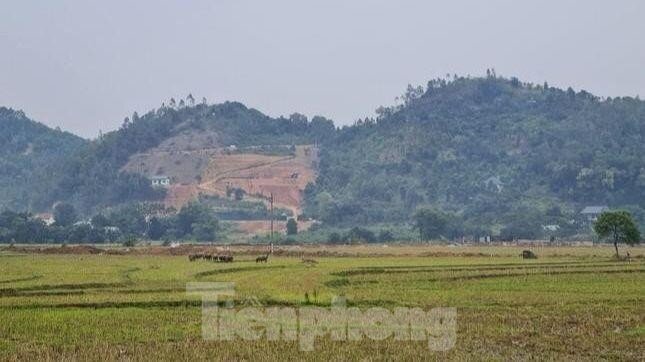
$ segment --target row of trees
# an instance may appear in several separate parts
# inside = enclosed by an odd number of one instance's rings
[[[151,208],[149,204],[133,204],[124,206],[94,215],[90,220],[79,220],[76,211],[71,204],[58,204],[54,210],[54,224],[48,225],[42,220],[29,213],[5,211],[0,214],[0,242],[7,243],[17,242],[22,243],[92,243],[115,242],[131,242],[138,239],[161,240],[183,240],[212,241],[217,239],[221,230],[218,220],[214,217],[211,209],[196,203],[183,206],[177,213],[157,213],[158,208]]]
[[[329,233],[328,242],[332,244],[359,243],[385,243],[395,241],[394,234],[389,230],[381,230],[377,233],[366,228],[360,227],[354,227],[344,233],[336,232]]]
[[[0,243],[65,243],[69,242],[86,243],[116,242],[122,239],[124,235],[117,229],[109,228],[104,229],[95,227],[88,223],[77,223],[66,225],[63,223],[56,223],[48,225],[42,220],[29,213],[21,212],[3,211],[0,215]]]
[[[490,227],[483,226],[478,221],[454,213],[441,211],[433,208],[421,208],[413,215],[414,227],[418,232],[421,240],[446,239],[452,239],[464,237],[472,237],[476,239],[481,236],[488,236],[494,234],[503,240],[528,239],[538,239],[553,236],[573,235],[577,229],[576,225],[559,214],[548,217],[529,209],[520,210],[515,214],[510,216],[496,234]],[[563,226],[553,231],[545,231],[542,226],[550,223]]]
[[[638,226],[631,214],[628,211],[620,210],[618,211],[610,211],[602,213],[593,225],[593,230],[597,236],[612,243],[616,250],[616,255],[618,258],[618,243],[624,243],[630,245],[638,244],[641,240],[641,235]],[[419,233],[421,240],[428,240],[444,238],[457,231],[460,230],[455,224],[456,218],[452,215],[440,211],[429,209],[421,209],[414,215],[414,227]],[[512,239],[524,232],[522,225],[513,225],[502,230],[502,238],[507,235]]]

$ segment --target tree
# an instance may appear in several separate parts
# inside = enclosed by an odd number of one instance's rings
[[[91,240],[91,236],[92,228],[89,224],[81,224],[71,227],[69,230],[68,237],[68,241],[78,243],[91,242],[96,240]]]
[[[295,130],[301,129],[305,129],[306,128],[308,123],[308,119],[305,115],[298,113],[293,113],[289,118],[290,123],[291,123]]]
[[[165,231],[163,224],[161,223],[157,217],[152,217],[149,222],[147,232],[147,236],[152,240],[158,240],[164,235]]]
[[[395,237],[392,231],[388,230],[381,230],[379,233],[378,237],[378,241],[384,243],[390,242],[395,240]]]
[[[142,235],[146,230],[147,224],[142,209],[137,205],[133,204],[131,205],[127,205],[114,210],[108,216],[108,225],[118,227],[121,232],[126,235]]]
[[[208,241],[212,241],[216,238],[216,234],[219,227],[217,220],[213,218],[213,219],[206,220],[192,225],[192,235],[196,241],[200,241],[203,242]]]
[[[205,206],[197,203],[190,203],[190,204],[183,206],[177,215],[176,220],[176,227],[182,237],[186,235],[193,234],[195,233],[194,228],[198,225],[204,226],[199,231],[200,236],[204,236],[204,239],[210,239],[214,238],[214,232],[212,237],[208,237],[211,227],[217,223],[217,221],[212,214],[212,210]]]
[[[542,225],[543,215],[536,210],[525,208],[517,208],[511,215],[507,217],[508,221],[504,227],[500,231],[500,235],[503,240],[527,239],[532,240],[539,239],[543,233]]]
[[[625,243],[629,245],[632,245],[640,243],[640,233],[629,212],[625,211],[609,211],[601,214],[593,226],[595,232],[601,238],[608,238],[613,242],[616,252],[616,257],[619,257],[618,248],[618,243]]]
[[[346,240],[354,242],[362,242],[373,243],[377,241],[376,235],[371,231],[365,228],[359,227],[354,227],[350,229],[346,236]]]
[[[421,209],[414,215],[415,223],[415,228],[419,230],[420,236],[422,240],[428,240],[440,237],[446,230],[448,219],[446,215],[440,211],[429,209]]]
[[[292,218],[290,218],[287,222],[286,227],[287,231],[287,235],[296,235],[298,231],[298,226],[296,220]]]
[[[239,201],[243,200],[244,196],[246,192],[243,189],[239,188],[235,188],[234,191],[235,200]]]
[[[65,227],[72,225],[77,219],[77,214],[75,209],[73,205],[66,203],[58,203],[54,208],[54,219],[57,225]]]
[[[333,232],[329,234],[328,239],[329,243],[332,244],[341,244],[343,241],[342,236],[337,232]]]
[[[91,223],[94,228],[98,228],[101,229],[111,225],[109,225],[109,220],[102,214],[98,214],[94,216],[93,216],[91,220]]]

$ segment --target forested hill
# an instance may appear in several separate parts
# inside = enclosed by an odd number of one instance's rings
[[[642,218],[645,196],[645,102],[632,98],[601,99],[583,91],[563,90],[543,85],[526,84],[514,79],[498,78],[492,74],[484,78],[459,78],[430,81],[427,87],[409,88],[399,106],[379,109],[378,120],[368,119],[340,130],[333,141],[322,147],[319,182],[307,190],[308,212],[328,223],[347,224],[409,220],[416,207],[427,206],[452,212],[463,220],[466,228],[499,228],[511,224],[560,224],[574,217],[583,205],[628,206]]]
[[[318,139],[333,137],[335,130],[333,122],[322,117],[314,117],[311,121],[297,113],[287,118],[272,118],[236,102],[228,102],[216,105],[198,104],[189,96],[186,101],[182,100],[177,104],[173,101],[140,117],[137,113],[125,119],[120,129],[101,136],[65,164],[63,176],[53,187],[47,198],[50,203],[59,200],[68,200],[83,211],[95,211],[105,206],[121,203],[160,199],[163,191],[153,189],[148,179],[138,174],[123,172],[122,168],[133,154],[157,147],[163,142],[173,145],[171,149],[193,150],[204,148],[232,145],[244,146],[251,145],[292,144],[310,143]],[[188,135],[200,142],[179,146],[182,136]]]
[[[0,107],[0,209],[7,208],[18,210],[31,210],[46,207],[39,196],[48,193],[51,186],[51,181],[60,177],[61,167],[71,155],[76,153],[88,142],[83,139],[69,133],[51,129],[44,125],[31,120],[21,111],[16,111],[8,108]]]
[[[301,115],[273,118],[235,102],[212,105],[195,103],[191,96],[177,104],[173,101],[142,116],[135,114],[124,121],[121,128],[91,141],[50,129],[27,119],[22,113],[2,108],[0,114],[3,130],[0,134],[1,189],[0,208],[37,211],[49,208],[55,201],[69,201],[86,213],[109,205],[157,199],[163,196],[141,175],[122,172],[131,155],[180,140],[183,135],[197,134],[201,143],[184,145],[193,148],[207,147],[299,144],[316,142],[321,145],[318,180],[305,190],[306,213],[327,225],[346,226],[376,223],[398,223],[410,221],[417,208],[429,207],[451,214],[464,231],[481,232],[495,231],[515,225],[520,230],[532,230],[547,224],[569,225],[584,205],[602,205],[630,208],[641,221],[645,216],[645,102],[632,98],[601,99],[583,91],[564,90],[497,77],[493,74],[482,78],[460,78],[433,80],[425,87],[409,88],[398,106],[378,109],[378,118],[364,120],[337,130],[330,120],[318,116],[310,120]]]

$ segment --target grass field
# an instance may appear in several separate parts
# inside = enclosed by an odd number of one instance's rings
[[[633,248],[631,263],[611,259],[613,248],[603,247],[553,248],[537,249],[540,259],[522,261],[517,255],[521,249],[508,247],[471,248],[421,247],[358,247],[335,250],[340,256],[319,256],[315,266],[304,265],[298,257],[270,257],[268,264],[256,264],[251,253],[238,254],[234,263],[189,262],[186,256],[152,255],[54,255],[7,252],[0,253],[0,359],[120,359],[317,360],[522,359],[604,359],[645,360],[645,249]],[[333,296],[344,295],[350,304],[361,308],[406,306],[427,309],[444,306],[457,308],[457,343],[449,352],[431,352],[424,342],[386,340],[382,341],[339,342],[324,338],[318,341],[314,352],[300,352],[297,342],[243,341],[206,341],[201,338],[201,300],[186,293],[186,283],[195,281],[224,281],[236,283],[236,304],[305,305],[305,292],[314,305],[328,306]]]

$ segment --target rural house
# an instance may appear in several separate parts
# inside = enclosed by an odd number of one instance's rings
[[[582,217],[581,219],[583,224],[588,225],[592,225],[598,218],[602,213],[610,209],[606,206],[588,206],[583,209],[580,213]]]
[[[53,214],[49,213],[39,213],[41,214],[36,214],[35,217],[36,218],[44,222],[45,225],[50,226],[55,223],[55,218],[54,220]]]
[[[166,187],[170,185],[170,178],[167,176],[155,176],[151,178],[151,183],[153,187]]]

